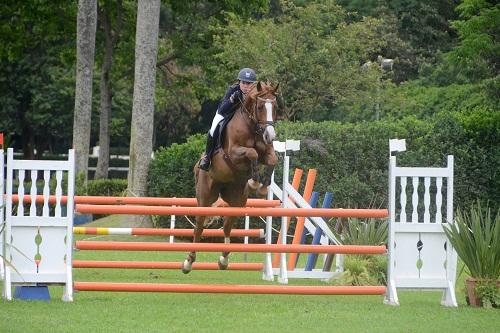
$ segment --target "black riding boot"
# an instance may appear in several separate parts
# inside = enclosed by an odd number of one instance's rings
[[[215,147],[216,140],[208,133],[206,146],[205,153],[200,162],[199,167],[201,169],[205,171],[208,171],[210,167],[211,161],[211,157]]]

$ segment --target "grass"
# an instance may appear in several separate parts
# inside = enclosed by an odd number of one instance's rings
[[[462,280],[456,283],[459,308],[445,308],[440,305],[441,292],[398,292],[401,306],[395,307],[384,305],[382,296],[319,296],[263,295],[184,294],[158,293],[122,293],[78,292],[73,303],[64,303],[60,300],[62,287],[50,287],[51,302],[35,301],[0,301],[0,333],[29,332],[114,332],[305,332],[463,332],[467,331],[496,332],[500,326],[499,309],[473,308],[466,306]],[[166,283],[184,283],[271,284],[262,280],[260,272],[210,271],[194,271],[186,276],[178,270],[145,270],[75,269],[75,281],[116,281]],[[158,252],[93,252],[81,251],[75,253],[75,259],[116,260],[153,260],[182,261],[186,254]],[[96,222],[101,226],[118,226],[117,217],[109,217]],[[198,254],[198,261],[216,261],[218,253]],[[290,284],[305,284],[320,285],[324,282],[290,280]],[[262,261],[262,254],[249,254],[249,261]],[[242,261],[243,254],[231,254],[232,262]],[[100,239],[100,236],[78,235],[77,239]],[[128,236],[106,236],[116,240],[124,239]],[[132,237],[136,242],[147,238]]]

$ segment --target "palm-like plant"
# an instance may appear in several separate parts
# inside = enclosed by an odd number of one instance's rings
[[[444,231],[452,245],[468,270],[471,277],[481,279],[487,279],[498,280],[500,276],[500,213],[499,211],[493,219],[491,215],[491,210],[488,206],[483,210],[480,201],[473,205],[468,212],[457,211],[455,224],[448,224],[444,227]]]
[[[494,218],[492,219],[491,210],[488,206],[483,209],[479,201],[467,211],[457,210],[455,223],[444,226],[444,231],[453,247],[464,264],[470,276],[477,281],[477,285],[475,289],[477,297],[482,300],[483,306],[488,307],[492,305],[499,305],[500,293],[499,283],[500,273],[500,212],[497,212]],[[471,298],[473,295],[469,293],[469,301],[473,304]]]

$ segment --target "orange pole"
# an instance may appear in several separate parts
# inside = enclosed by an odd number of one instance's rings
[[[72,267],[75,268],[102,268],[125,269],[182,269],[182,262],[165,262],[143,261],[97,261],[77,260],[73,260]],[[262,263],[229,263],[228,270],[249,271],[260,271],[264,268]],[[193,269],[198,270],[219,270],[218,263],[211,263],[195,262],[193,265]]]
[[[305,186],[303,197],[308,203],[311,198],[316,177],[317,173],[317,169],[309,169]],[[293,239],[291,244],[300,244],[301,239],[304,228],[305,221],[305,217],[298,217],[295,230]],[[287,269],[292,271],[295,267],[298,255],[296,253],[291,253],[288,259]]]
[[[296,168],[294,174],[294,176],[292,182],[292,187],[296,190],[298,190],[303,173],[303,169]],[[273,258],[272,267],[278,267],[279,265],[280,258],[280,254],[276,253]],[[282,240],[282,230],[280,229],[277,241],[277,244],[281,244]],[[289,221],[289,219],[287,216],[286,219],[287,226]]]
[[[281,244],[263,244],[211,243],[175,243],[153,242],[130,242],[108,241],[77,241],[74,246],[80,250],[108,250],[131,251],[188,251],[211,252],[246,252],[269,253],[330,253],[353,254],[386,254],[386,246],[343,245],[319,245],[289,244],[285,245]]]
[[[74,282],[74,289],[80,291],[103,291],[126,292],[160,292],[183,293],[214,293],[237,294],[289,294],[312,295],[384,295],[386,291],[386,286],[307,286],[273,285],[226,285],[206,284],[202,285],[190,284],[164,284],[142,283],[123,283],[101,282]]]
[[[73,227],[73,234],[109,235],[117,234],[124,235],[155,235],[185,237],[192,237],[194,230],[192,229],[166,229],[144,228],[101,228],[79,227]],[[230,236],[235,237],[264,237],[264,229],[253,229],[249,230],[243,229],[232,229]],[[206,237],[224,237],[224,233],[222,229],[204,229],[202,235]],[[122,232],[113,232],[116,230],[122,230],[129,231],[128,233]]]
[[[197,202],[196,198],[170,198],[148,197],[114,197],[92,196],[75,196],[74,199],[76,204],[96,204],[119,205],[139,205],[172,206],[197,206]],[[276,207],[280,205],[280,200],[248,199],[247,204],[248,207]],[[36,195],[36,203],[40,204],[44,202],[44,198],[43,195]],[[24,195],[23,202],[27,203],[31,202],[31,195]],[[56,200],[55,194],[49,197],[49,203],[54,204]],[[218,206],[228,206],[223,200],[218,200],[216,204]],[[61,203],[65,204],[67,201],[67,196],[61,196]],[[17,203],[19,199],[17,195],[13,195],[13,202]]]
[[[180,215],[203,216],[272,216],[276,217],[281,216],[302,216],[307,217],[311,216],[326,217],[345,217],[368,218],[384,218],[388,216],[388,209],[351,209],[311,208],[278,208],[256,207],[245,207],[241,208],[231,207],[166,207],[150,206],[128,205],[89,205],[77,204],[76,211],[81,213],[100,214],[118,214],[141,215]]]

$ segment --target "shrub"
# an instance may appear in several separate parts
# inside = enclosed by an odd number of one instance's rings
[[[86,189],[87,195],[94,196],[124,196],[127,188],[127,179],[100,179],[98,180],[89,180]]]
[[[387,207],[388,140],[392,138],[406,138],[408,151],[398,155],[398,165],[427,167],[432,166],[443,167],[448,154],[455,155],[455,201],[457,205],[468,206],[478,199],[488,199],[496,205],[491,207],[493,212],[497,212],[500,199],[500,178],[497,174],[500,167],[500,130],[500,118],[499,113],[484,107],[474,107],[460,112],[442,112],[424,121],[411,116],[395,121],[382,121],[353,124],[344,124],[336,122],[280,122],[277,126],[277,140],[296,139],[301,141],[301,150],[292,154],[290,169],[301,168],[305,171],[312,168],[319,170],[313,190],[321,193],[334,192],[334,207]],[[195,135],[183,144],[175,144],[168,148],[162,148],[157,152],[151,166],[149,177],[149,195],[160,196],[194,197],[194,179],[192,169],[204,148],[205,135]],[[281,184],[282,166],[280,162],[276,169],[276,182]]]

